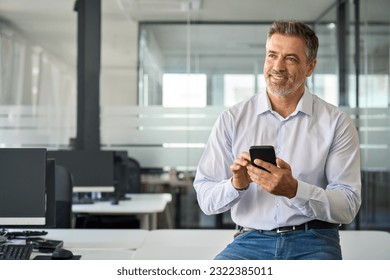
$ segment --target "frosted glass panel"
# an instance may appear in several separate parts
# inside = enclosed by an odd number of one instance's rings
[[[206,143],[212,128],[218,116],[225,108],[221,107],[189,108],[165,108],[161,106],[150,106],[146,107],[131,106],[127,107],[106,107],[101,110],[102,118],[102,135],[101,140],[104,149],[128,150],[128,155],[137,159],[140,163],[142,167],[171,167],[179,169],[194,170]]]
[[[160,106],[139,107],[133,106],[129,107],[119,107],[102,108],[102,143],[104,149],[120,149],[127,150],[130,156],[137,158],[143,167],[180,167],[195,169],[213,126],[218,116],[226,108],[222,107],[190,108],[164,108]],[[380,169],[390,169],[389,128],[389,108],[364,108],[360,109],[343,107],[341,109],[350,114],[358,128],[361,143],[362,159],[362,166],[363,170]]]
[[[140,107],[136,106],[128,106],[124,107],[102,107],[101,112],[101,135],[102,149],[117,150],[127,150],[130,156],[135,158],[140,162],[142,167],[172,167],[181,169],[195,169],[217,117],[226,108],[222,107],[188,108],[166,108],[159,106]],[[57,110],[44,106],[0,106],[0,147],[46,147],[50,149],[65,149],[70,148],[70,139],[75,137],[76,131],[76,118],[74,110],[64,107]],[[390,139],[389,108],[344,108],[340,108],[350,114],[358,128],[361,143],[362,161],[362,170],[390,170],[390,151],[389,147]]]
[[[49,106],[0,106],[0,143],[1,147],[40,147],[57,149],[69,147],[69,143],[70,139],[75,137],[76,131],[75,122],[76,124],[74,109],[63,107],[55,109]]]

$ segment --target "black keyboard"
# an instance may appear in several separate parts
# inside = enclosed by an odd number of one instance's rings
[[[6,244],[4,245],[0,245],[0,260],[29,260],[33,250],[33,245],[29,244],[23,245],[25,244]]]
[[[7,237],[9,239],[13,239],[19,237],[33,237],[46,235],[48,233],[45,231],[35,231],[27,230],[25,231],[11,231],[3,233],[3,236]]]

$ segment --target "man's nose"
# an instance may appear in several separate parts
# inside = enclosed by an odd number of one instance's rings
[[[274,61],[274,65],[273,65],[274,70],[281,71],[285,70],[286,68],[285,60],[283,58],[279,58]]]

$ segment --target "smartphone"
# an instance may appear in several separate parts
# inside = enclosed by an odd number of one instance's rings
[[[255,159],[260,159],[264,161],[268,162],[274,165],[276,165],[276,157],[274,147],[269,145],[262,145],[260,146],[251,146],[249,150],[250,155],[251,159],[253,165],[257,167],[267,171],[267,170],[253,163]]]

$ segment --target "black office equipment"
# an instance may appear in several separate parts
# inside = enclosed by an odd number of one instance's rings
[[[52,212],[55,207],[54,194],[55,190],[51,178],[50,172],[55,170],[47,164],[46,149],[38,148],[0,148],[0,226],[6,227],[45,226],[53,226],[55,220]]]
[[[1,234],[9,239],[21,238],[38,237],[45,236],[49,232],[45,231],[25,230],[19,231],[15,230],[9,231],[5,231],[5,230],[1,232]]]
[[[48,151],[48,158],[52,158],[55,159],[57,165],[63,166],[70,172],[73,186],[73,204],[88,204],[93,203],[97,199],[92,195],[95,193],[103,193],[110,189],[113,191],[115,182],[114,175],[114,152],[97,150],[58,150],[54,151]],[[113,197],[113,193],[108,196]]]
[[[125,194],[137,193],[141,193],[141,170],[139,162],[136,159],[129,157],[127,151],[114,151],[114,181],[115,191],[114,196],[112,199],[112,204],[118,204],[122,200],[128,200],[132,198]]]
[[[69,252],[63,251],[63,248],[62,250],[55,253],[53,251],[54,255],[38,255],[34,257],[34,260],[79,260],[81,259],[81,255],[75,255],[71,252],[73,255],[73,256],[69,254],[70,250]]]
[[[54,260],[66,260],[73,259],[73,253],[69,250],[62,248],[56,248],[52,253],[51,258]]]
[[[55,191],[56,212],[55,210],[56,215],[55,219],[56,223],[56,228],[71,228],[72,212],[72,194],[73,183],[71,174],[66,167],[59,165],[55,165],[55,185],[56,193]]]
[[[47,196],[46,203],[46,217],[45,226],[48,227],[56,227],[56,216],[57,208],[56,197],[55,174],[55,160],[51,159],[46,159],[46,198]]]
[[[51,253],[58,248],[62,248],[64,243],[62,240],[56,240],[40,238],[27,238],[26,240],[26,244],[30,244],[33,245],[33,249],[44,253]]]
[[[115,151],[114,154],[114,181],[115,191],[114,196],[111,200],[112,204],[118,204],[120,200],[125,200],[130,199],[125,197],[126,193],[129,193],[129,177],[128,158],[127,151]]]
[[[109,151],[81,150],[57,150],[55,151],[48,151],[47,157],[55,159],[57,165],[60,165],[66,167],[72,175],[73,183],[73,187],[90,187],[97,188],[114,187],[114,157],[113,152]]]
[[[141,191],[141,168],[140,164],[136,159],[129,157],[128,160],[128,176],[129,186],[128,193],[140,193]]]
[[[8,244],[6,245],[0,245],[0,260],[29,260],[33,250],[33,246],[29,244]]]
[[[93,192],[98,192],[102,189],[101,199],[111,200],[113,204],[117,204],[121,200],[126,200],[125,194],[131,192],[130,183],[129,179],[133,170],[128,169],[130,165],[134,169],[134,164],[128,159],[127,151],[87,150],[58,150],[56,151],[48,151],[48,158],[54,158],[57,165],[65,166],[72,176],[72,182],[74,189],[82,187],[85,191],[80,193],[73,197],[73,203],[81,204],[88,203],[93,203],[94,198],[91,197],[91,193],[87,193],[89,188]],[[138,185],[135,187],[138,189],[140,185],[140,175],[136,174],[139,178],[138,184],[138,177],[134,180]],[[105,193],[104,188],[111,187],[114,191],[111,193]],[[139,170],[138,166],[136,169]]]

